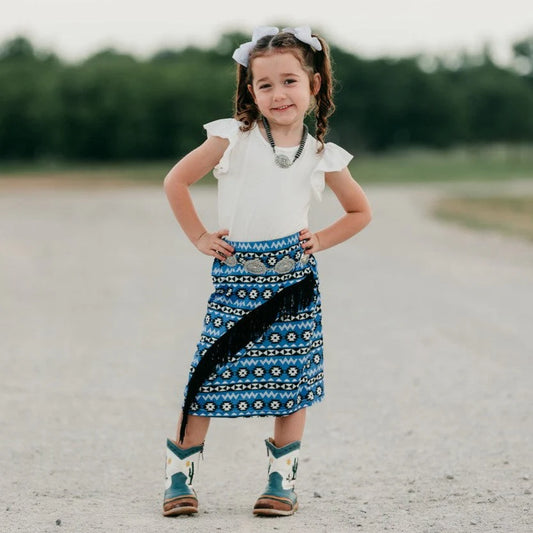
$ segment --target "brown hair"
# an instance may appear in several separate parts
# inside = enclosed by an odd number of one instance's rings
[[[234,118],[242,122],[242,131],[248,131],[259,118],[260,114],[252,95],[247,86],[253,82],[251,65],[254,58],[274,52],[280,52],[289,51],[294,53],[301,63],[303,68],[309,75],[311,90],[313,89],[313,75],[316,73],[320,74],[321,82],[319,90],[315,97],[316,103],[313,107],[316,123],[315,135],[320,144],[318,151],[322,151],[324,146],[324,139],[328,126],[328,119],[334,111],[335,107],[333,101],[333,80],[329,49],[327,43],[320,37],[316,35],[322,46],[322,51],[315,51],[307,44],[297,39],[292,33],[281,32],[273,36],[266,36],[258,40],[250,54],[248,68],[240,64],[237,65],[237,84],[234,102]]]

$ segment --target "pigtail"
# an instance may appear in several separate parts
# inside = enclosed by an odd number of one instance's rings
[[[328,45],[324,39],[316,35],[313,35],[318,38],[322,46],[322,51],[314,51],[314,70],[321,75],[321,85],[319,91],[315,96],[316,102],[315,110],[316,128],[315,135],[320,144],[319,152],[324,149],[324,138],[328,129],[328,120],[335,110],[335,106],[333,100],[333,77],[329,49]]]
[[[252,95],[248,89],[248,85],[250,82],[249,77],[248,68],[239,64],[237,69],[236,90],[234,101],[234,118],[242,122],[241,131],[249,131],[254,123],[259,117],[259,112]]]

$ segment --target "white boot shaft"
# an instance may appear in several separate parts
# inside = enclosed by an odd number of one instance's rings
[[[281,476],[282,482],[282,488],[285,490],[294,490],[300,450],[300,442],[292,443],[282,448],[276,448],[271,439],[266,441],[269,460],[268,475],[276,472]]]
[[[202,453],[202,446],[193,447],[186,450],[181,450],[172,442],[167,445],[166,456],[166,473],[165,488],[169,489],[172,483],[172,478],[176,473],[181,473],[185,476],[187,485],[191,486],[198,467],[200,457]]]

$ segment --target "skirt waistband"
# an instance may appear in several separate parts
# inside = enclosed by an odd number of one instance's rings
[[[225,239],[230,245],[234,247],[235,251],[243,253],[248,252],[259,253],[264,252],[268,253],[271,252],[275,252],[286,249],[299,243],[299,231],[290,235],[270,240],[258,241],[234,241],[229,239]]]
[[[308,263],[310,256],[305,254],[299,239],[299,232],[294,234],[277,239],[265,241],[250,241],[246,242],[232,241],[228,241],[235,249],[234,254],[228,257],[224,260],[215,260],[219,263],[230,269],[242,267],[249,274],[265,275],[269,270],[281,275],[297,270],[299,267],[303,267]]]

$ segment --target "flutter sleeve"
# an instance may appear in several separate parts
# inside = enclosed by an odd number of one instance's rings
[[[229,144],[219,162],[214,169],[213,174],[217,179],[222,175],[227,173],[230,167],[230,159],[231,153],[237,142],[239,137],[241,123],[233,118],[221,119],[210,122],[203,126],[207,133],[208,137],[214,136],[224,138],[229,140]]]
[[[325,173],[330,172],[339,171],[346,167],[353,157],[353,155],[334,143],[328,142],[325,145],[319,162],[315,168],[311,177],[312,192],[316,200],[321,201],[323,192],[325,187]]]

